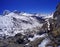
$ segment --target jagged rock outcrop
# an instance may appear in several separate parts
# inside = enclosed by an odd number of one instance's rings
[[[3,13],[3,16],[7,15],[11,12],[9,10],[5,10]]]
[[[49,19],[50,25],[50,32],[48,34],[50,38],[54,44],[54,47],[60,45],[60,3],[59,3],[56,8],[56,11],[54,12],[53,19]],[[53,45],[53,44],[52,43],[52,45]]]

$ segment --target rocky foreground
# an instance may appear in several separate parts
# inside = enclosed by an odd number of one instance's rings
[[[37,37],[33,40],[30,40],[27,38],[31,37],[33,39],[34,36],[32,35],[28,35],[30,36],[23,35],[19,33],[17,34],[13,37],[4,38],[0,39],[0,47],[38,47],[38,46],[45,37]]]

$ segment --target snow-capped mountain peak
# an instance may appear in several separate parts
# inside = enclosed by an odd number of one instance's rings
[[[11,12],[6,15],[2,16],[0,16],[0,33],[1,31],[0,35],[5,36],[3,35],[9,36],[13,36],[18,33],[20,33],[24,34],[26,32],[32,32],[35,31],[33,32],[40,31],[37,29],[39,29],[44,25],[42,24],[46,21],[40,17],[36,16],[32,15],[34,14],[23,13],[17,14],[17,11],[14,12]],[[16,13],[15,14],[15,12],[16,12]],[[25,16],[24,17],[24,15],[25,15]]]
[[[8,13],[8,11],[6,12],[9,14],[2,15],[4,16],[0,16],[0,33],[1,31],[0,35],[5,36],[3,35],[9,36],[13,36],[18,33],[20,33],[24,34],[26,32],[38,32],[45,22],[45,17],[41,16],[39,15],[41,14],[33,14],[25,13],[24,11],[24,13],[17,11],[10,12]],[[18,12],[19,12],[19,13],[18,14]],[[49,17],[50,17],[50,16],[49,15]]]

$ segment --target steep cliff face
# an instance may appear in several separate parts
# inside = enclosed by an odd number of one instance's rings
[[[59,3],[56,8],[56,12],[55,10],[53,17],[58,20],[60,21],[59,19],[60,17],[60,3]]]
[[[60,3],[59,3],[56,8],[56,10],[53,16],[54,20],[55,27],[56,29],[60,30]],[[59,32],[60,32],[60,31],[59,31]]]
[[[49,24],[48,28],[49,30],[48,31],[50,32],[47,32],[49,38],[46,40],[48,41],[44,40],[43,41],[39,46],[39,47],[60,47],[60,3],[59,3],[56,8],[56,10],[53,15],[53,19],[49,18],[47,22],[48,26]],[[46,28],[46,27],[45,26],[45,28]],[[48,44],[47,45],[47,43],[48,43]],[[46,46],[44,46],[44,45],[45,45]]]
[[[49,23],[50,21],[50,34],[49,34],[51,41],[52,39],[54,43],[58,45],[60,45],[60,3],[59,3],[56,8],[56,10],[53,15],[53,19],[50,19]],[[52,20],[52,21],[51,22],[51,20]]]

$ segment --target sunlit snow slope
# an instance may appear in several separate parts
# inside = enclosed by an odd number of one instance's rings
[[[40,18],[42,17],[34,16],[35,15],[31,16],[30,14],[30,17],[27,13],[24,17],[23,13],[18,13],[20,14],[13,12],[9,12],[11,13],[6,14],[3,16],[4,15],[0,16],[0,36],[5,36],[3,35],[10,36],[14,36],[15,34],[20,33],[24,34],[24,32],[29,32],[30,31],[31,33],[34,29],[34,31],[38,31],[39,30],[36,28],[41,28],[42,27],[44,22],[45,22],[44,19]],[[26,16],[27,15],[29,16]]]

